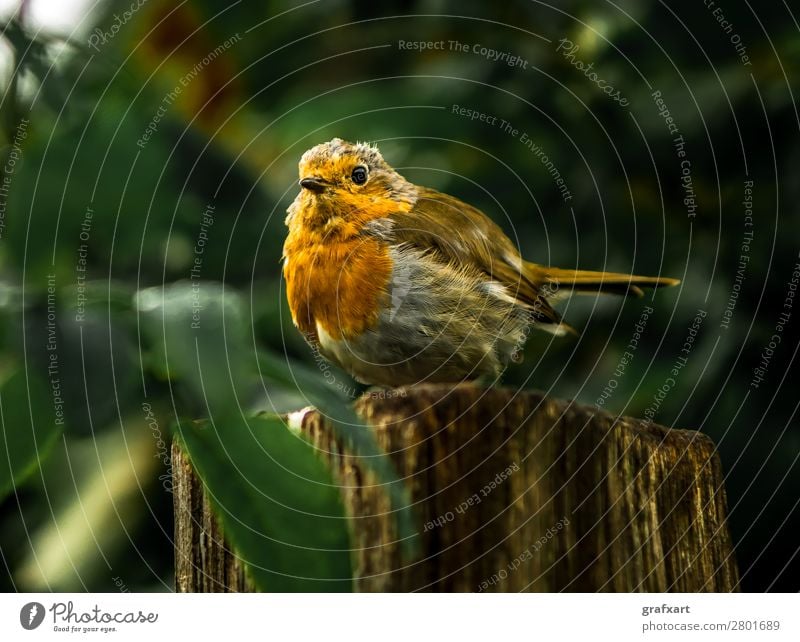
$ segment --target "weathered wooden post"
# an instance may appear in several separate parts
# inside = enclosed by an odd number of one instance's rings
[[[386,398],[361,398],[358,408],[407,483],[420,516],[422,556],[410,562],[402,558],[387,497],[358,460],[342,450],[324,420],[315,411],[304,415],[301,428],[318,448],[327,456],[342,487],[345,506],[353,521],[357,591],[738,591],[738,574],[726,520],[726,500],[720,462],[711,439],[697,432],[670,429],[529,392],[464,384],[420,386]],[[178,591],[250,590],[240,564],[227,548],[198,481],[182,452],[174,448],[176,587]]]

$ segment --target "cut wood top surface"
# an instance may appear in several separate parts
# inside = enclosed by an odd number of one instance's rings
[[[697,431],[673,429],[528,391],[439,384],[368,392],[356,405],[411,492],[422,548],[416,560],[405,559],[397,533],[395,516],[386,494],[367,466],[338,440],[327,421],[314,410],[302,415],[301,429],[333,468],[352,526],[357,589],[363,591],[737,591],[738,575],[726,520],[726,501],[720,462],[711,439]]]

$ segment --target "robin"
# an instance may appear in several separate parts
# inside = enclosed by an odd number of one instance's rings
[[[335,138],[308,150],[299,161],[300,192],[288,209],[283,271],[292,320],[315,350],[363,383],[390,386],[429,382],[451,382],[499,376],[510,360],[518,361],[531,327],[561,335],[573,331],[549,303],[570,292],[643,295],[641,288],[677,285],[677,279],[548,267],[525,261],[503,231],[478,209],[454,197],[407,181],[385,161],[376,147]]]

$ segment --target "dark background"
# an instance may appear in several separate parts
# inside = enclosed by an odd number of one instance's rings
[[[800,307],[783,308],[800,251],[798,111],[800,40],[796,15],[784,3],[725,2],[720,15],[700,2],[517,2],[503,3],[423,2],[160,2],[153,0],[119,20],[136,2],[109,3],[81,16],[37,17],[33,3],[3,29],[9,71],[2,111],[6,158],[11,158],[15,137],[20,143],[20,160],[3,172],[9,186],[0,244],[1,380],[24,374],[47,383],[48,274],[61,312],[56,321],[66,423],[43,449],[41,469],[29,472],[0,505],[0,588],[7,590],[167,590],[172,584],[171,507],[163,448],[142,404],[153,408],[163,442],[169,441],[170,407],[191,415],[192,398],[176,398],[130,304],[137,290],[188,279],[204,208],[215,206],[200,277],[238,295],[253,345],[294,364],[314,359],[289,320],[279,273],[285,210],[296,194],[296,164],[303,150],[334,137],[377,143],[386,159],[412,181],[444,190],[478,206],[502,226],[529,260],[556,265],[678,277],[683,284],[642,299],[573,299],[561,307],[580,339],[532,336],[524,363],[507,372],[505,381],[593,404],[612,378],[617,386],[603,404],[610,412],[652,417],[663,425],[701,430],[718,443],[744,591],[798,591],[800,496],[797,354]],[[693,217],[684,201],[681,161],[652,93],[659,91],[685,143],[696,207]],[[573,196],[566,203],[542,159],[498,125],[501,118],[530,137],[554,164]],[[574,54],[628,101],[623,107],[556,50],[562,37],[579,46]],[[698,310],[706,314],[684,367],[660,402],[654,400],[679,355]],[[633,359],[620,377],[613,374],[646,304],[654,308]],[[296,393],[277,391],[268,398],[253,391],[249,407],[283,410],[304,405]],[[759,386],[751,385],[782,311],[791,311]],[[730,323],[722,323],[735,284],[746,231],[754,232]],[[74,322],[82,242],[87,263],[85,320]],[[475,44],[522,58],[527,69],[491,60],[471,50]],[[495,126],[452,114],[454,104],[498,117]],[[401,51],[400,41],[445,41],[445,50]],[[745,227],[745,181],[752,181],[752,227]],[[79,236],[89,207],[93,211],[88,241]],[[13,389],[5,389],[3,404],[7,428]],[[113,36],[91,48],[95,27]],[[468,52],[449,51],[448,40],[466,44]],[[151,137],[137,145],[157,117]]]

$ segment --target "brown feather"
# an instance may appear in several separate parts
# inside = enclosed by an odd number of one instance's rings
[[[387,219],[392,223],[390,234],[394,242],[401,243],[436,252],[445,261],[472,267],[505,286],[511,296],[531,311],[535,319],[542,323],[558,325],[567,331],[574,332],[551,306],[546,297],[554,295],[554,289],[585,293],[599,292],[604,293],[642,295],[641,287],[654,287],[678,284],[676,279],[638,276],[618,273],[552,268],[525,261],[521,258],[517,249],[500,227],[478,209],[456,198],[429,188],[419,187],[417,201],[409,211],[392,213]]]
[[[478,209],[456,198],[428,188],[419,188],[418,199],[409,211],[393,213],[388,219],[392,222],[391,235],[395,242],[432,250],[441,256],[444,261],[451,262],[463,267],[468,266],[483,273],[506,287],[511,295],[522,305],[530,309],[535,319],[541,323],[562,325],[564,330],[571,331],[542,294],[542,286],[547,281],[536,281],[537,273],[526,269],[518,251],[499,226]]]
[[[677,285],[680,280],[664,277],[646,277],[622,273],[554,268],[540,266],[533,263],[526,262],[526,271],[540,273],[539,279],[564,287],[576,293],[601,293],[642,296],[643,292],[641,288],[653,288]]]

